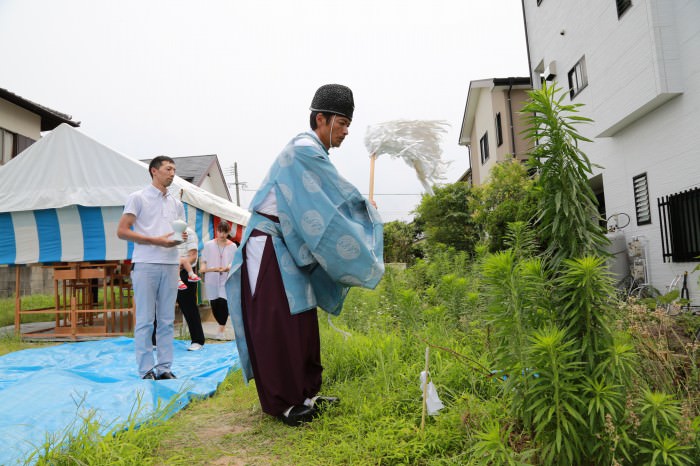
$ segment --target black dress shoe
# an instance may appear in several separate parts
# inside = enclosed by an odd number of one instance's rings
[[[317,396],[312,398],[313,408],[320,410],[324,409],[332,405],[337,405],[340,401],[339,397],[327,396]]]
[[[156,377],[153,371],[151,370],[150,369],[142,378],[142,379],[147,380],[156,380]]]
[[[306,422],[310,422],[313,418],[315,413],[315,410],[306,406],[293,406],[287,415],[282,414],[277,417],[288,426],[297,427]]]
[[[157,380],[176,379],[176,377],[172,372],[168,371],[168,372],[161,373],[157,378]]]

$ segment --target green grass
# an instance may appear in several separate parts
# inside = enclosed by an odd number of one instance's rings
[[[50,295],[32,295],[21,297],[21,305],[23,310],[54,308],[54,297]],[[15,317],[15,298],[2,298],[0,301],[0,327],[14,325]],[[22,323],[51,321],[55,319],[55,314],[51,313],[45,314],[34,314],[28,315],[26,314],[22,316]]]
[[[47,437],[45,441],[26,461],[39,466],[69,466],[78,464],[93,465],[111,465],[115,464],[139,466],[156,464],[157,458],[151,454],[157,447],[164,436],[168,435],[169,427],[166,422],[167,414],[176,401],[174,398],[169,405],[160,408],[154,415],[147,419],[142,414],[140,398],[135,404],[129,419],[122,423],[105,428],[98,419],[93,410],[76,418],[73,424],[67,426],[63,432]]]
[[[261,412],[254,383],[245,385],[239,370],[228,375],[211,398],[194,401],[165,422],[146,423],[136,429],[125,426],[102,438],[89,418],[81,419],[83,436],[59,437],[36,452],[46,464],[248,465],[435,465],[542,464],[537,444],[511,410],[513,393],[505,390],[502,380],[492,376],[492,330],[483,325],[481,292],[472,273],[458,258],[437,257],[432,263],[422,262],[404,272],[389,271],[376,291],[352,289],[341,316],[331,319],[334,325],[352,336],[346,338],[330,326],[325,313],[319,313],[324,381],[322,393],[341,397],[340,403],[306,426],[294,429]],[[696,438],[692,453],[700,453],[700,428],[697,412],[697,361],[695,349],[686,382],[687,435]],[[419,376],[425,365],[425,346],[430,346],[430,376],[445,407],[437,416],[428,416],[422,427],[422,403]],[[638,326],[650,318],[649,326],[636,329],[652,357],[649,361],[660,361],[652,345],[664,340],[657,335],[661,330],[654,315],[645,310],[631,321]],[[0,354],[37,345],[12,337],[0,338]],[[659,371],[660,377],[676,372]]]
[[[418,464],[464,464],[462,460],[468,438],[462,419],[467,403],[461,387],[476,385],[470,378],[482,379],[479,383],[494,384],[480,375],[464,371],[460,359],[435,352],[432,358],[431,375],[447,407],[439,416],[428,417],[425,428],[421,430],[422,402],[418,376],[424,365],[424,344],[416,339],[377,333],[366,335],[356,332],[346,340],[321,319],[323,358],[325,368],[323,392],[340,396],[342,403],[305,427],[292,429],[260,411],[254,384],[245,385],[239,371],[230,374],[211,398],[194,401],[166,422],[148,423],[137,429],[123,428],[104,437],[97,436],[98,426],[88,417],[79,421],[83,423],[78,435],[61,435],[36,450],[42,464],[113,464],[114,458],[119,458],[118,464],[190,465],[229,464],[329,465]],[[0,340],[0,351],[8,344],[14,350],[33,345],[16,340]]]
[[[45,342],[37,343],[28,342],[10,332],[9,334],[0,334],[0,356],[13,352],[26,349],[55,345],[56,343]]]

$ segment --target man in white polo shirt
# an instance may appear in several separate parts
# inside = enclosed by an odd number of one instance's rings
[[[131,273],[136,311],[136,323],[134,333],[135,352],[139,374],[144,379],[176,379],[172,372],[174,329],[174,311],[177,294],[177,283],[179,275],[179,255],[177,246],[180,242],[173,239],[172,221],[185,218],[183,204],[168,192],[176,171],[175,163],[170,157],[159,156],[150,161],[149,170],[153,184],[131,194],[128,198],[117,231],[118,238],[135,243],[132,258],[133,268]],[[154,361],[151,337],[156,319],[157,354]]]

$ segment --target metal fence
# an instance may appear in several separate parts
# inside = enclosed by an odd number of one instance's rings
[[[700,188],[693,189],[662,197],[658,199],[658,204],[662,244],[663,262],[698,262],[700,255]]]

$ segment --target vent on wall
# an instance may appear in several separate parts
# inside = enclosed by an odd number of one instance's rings
[[[651,218],[648,187],[647,176],[645,172],[644,174],[633,177],[634,198],[636,211],[637,225],[642,225],[651,223]]]
[[[553,61],[549,63],[549,64],[545,69],[543,75],[545,80],[547,81],[551,81],[555,79],[556,75],[556,63],[557,62]]]

